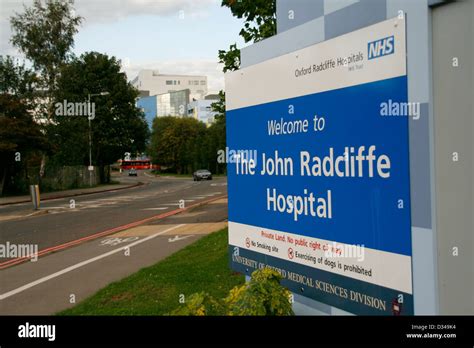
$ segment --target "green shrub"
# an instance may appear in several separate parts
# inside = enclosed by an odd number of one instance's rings
[[[183,316],[194,316],[217,315],[221,315],[225,314],[225,311],[221,304],[212,297],[212,296],[205,292],[200,292],[193,294],[187,298],[184,304],[173,311],[170,315]]]
[[[290,299],[291,293],[285,288],[280,285],[281,275],[277,272],[269,268],[265,268],[253,272],[249,282],[241,286],[235,287],[231,290],[229,296],[224,300],[228,310],[226,314],[244,316],[248,315],[257,316],[281,316],[294,315]]]
[[[208,294],[203,292],[194,294],[189,297],[184,304],[172,312],[171,315],[189,315],[193,316],[210,315],[253,316],[279,316],[294,315],[290,299],[291,293],[285,288],[280,285],[281,275],[277,272],[269,268],[265,268],[253,272],[250,281],[244,285],[233,287],[226,298],[220,301],[213,298]]]

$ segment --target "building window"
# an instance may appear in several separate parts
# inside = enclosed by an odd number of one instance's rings
[[[178,85],[180,85],[180,80],[178,80]]]
[[[166,85],[172,85],[173,83],[173,81],[171,80],[166,80]]]
[[[202,80],[200,84],[202,85],[206,85],[206,81]]]
[[[195,86],[199,85],[199,81],[197,80],[195,80],[194,83],[194,85],[197,85]]]

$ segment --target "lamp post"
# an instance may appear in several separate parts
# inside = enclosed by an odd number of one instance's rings
[[[89,174],[89,183],[91,187],[92,185],[92,173],[93,169],[92,162],[92,144],[91,123],[91,97],[96,96],[105,96],[111,94],[108,92],[100,92],[102,93],[94,94],[88,94],[88,115],[89,135],[89,164],[88,168]]]

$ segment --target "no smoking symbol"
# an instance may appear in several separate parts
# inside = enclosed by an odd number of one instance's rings
[[[247,248],[250,248],[251,242],[249,238],[246,238],[246,244]]]
[[[294,252],[292,248],[289,248],[288,251],[288,257],[291,259],[293,259],[294,255]]]

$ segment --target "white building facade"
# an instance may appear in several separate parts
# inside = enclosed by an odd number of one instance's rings
[[[168,93],[173,91],[177,91],[186,89],[190,90],[190,100],[197,99],[195,100],[203,99],[208,92],[207,76],[181,75],[172,75],[160,74],[158,70],[141,70],[136,78],[131,81],[132,85],[140,91],[147,91],[149,96]]]

